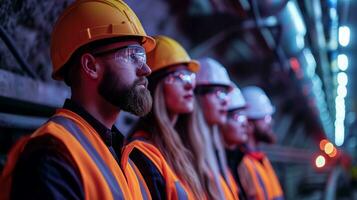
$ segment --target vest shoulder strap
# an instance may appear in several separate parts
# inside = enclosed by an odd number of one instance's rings
[[[109,168],[105,162],[98,153],[95,148],[85,136],[80,129],[76,123],[72,120],[68,118],[61,116],[57,115],[49,119],[49,121],[53,122],[60,125],[66,129],[67,131],[73,135],[86,151],[95,163],[102,174],[108,185],[110,189],[114,199],[124,199],[124,196],[118,183],[114,177],[114,175]]]

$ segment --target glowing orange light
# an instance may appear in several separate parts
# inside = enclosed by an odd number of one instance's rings
[[[335,147],[334,146],[332,143],[329,142],[325,145],[324,150],[326,154],[331,154],[333,151]]]
[[[336,156],[337,154],[337,149],[335,148],[333,148],[333,150],[329,155],[328,153],[329,157],[331,157],[332,158]]]
[[[315,164],[317,168],[323,168],[321,167],[325,166],[326,162],[326,160],[324,156],[320,155],[315,159]]]
[[[328,142],[329,144],[329,141],[325,139],[324,139],[320,141],[320,149],[323,150],[325,149],[325,146]]]

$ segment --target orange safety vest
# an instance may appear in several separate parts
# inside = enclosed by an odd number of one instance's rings
[[[27,142],[34,138],[46,135],[50,135],[63,143],[74,160],[74,164],[78,167],[82,181],[85,199],[124,199],[128,200],[147,199],[152,199],[144,182],[134,167],[128,166],[125,169],[125,177],[117,162],[96,131],[82,118],[76,114],[66,109],[59,109],[54,116],[31,135],[20,140],[12,149],[9,154],[7,162],[0,178],[0,187],[2,191],[0,195],[0,199],[9,199],[11,189],[12,173],[17,161]]]
[[[257,200],[284,200],[283,193],[280,183],[270,162],[266,156],[262,154],[261,159],[257,159],[254,153],[249,153],[243,157],[243,161],[242,159],[241,167],[246,168],[247,174],[243,174],[240,171],[239,175],[242,179],[242,182],[244,178],[249,178],[250,180],[245,182],[245,183],[249,182],[253,185],[246,185],[242,183],[245,190],[246,190],[248,196],[252,194],[249,190],[255,190],[255,196]]]
[[[227,181],[221,176],[219,177],[221,186],[223,190],[224,194],[226,200],[239,200],[238,193],[238,187],[233,177],[233,176],[229,170],[228,173]]]
[[[168,164],[158,148],[151,144],[143,137],[149,135],[145,132],[141,131],[134,134],[134,140],[132,141],[123,148],[121,164],[124,171],[126,167],[130,161],[128,161],[130,153],[132,152],[134,148],[138,149],[141,152],[149,159],[150,159],[159,171],[163,177],[165,181],[166,187],[166,191],[167,199],[172,200],[194,200],[193,194],[191,190],[185,185],[181,182],[175,173]]]

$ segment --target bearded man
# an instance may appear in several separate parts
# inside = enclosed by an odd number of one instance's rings
[[[120,111],[124,110],[139,116],[143,116],[150,111],[152,102],[147,86],[148,82],[146,78],[151,72],[150,68],[146,65],[146,53],[155,47],[155,40],[147,35],[134,12],[122,0],[78,0],[66,9],[58,19],[53,29],[51,45],[51,55],[53,67],[53,79],[62,80],[71,88],[71,98],[65,101],[63,108],[57,110],[53,116],[30,136],[19,141],[10,152],[7,162],[0,178],[0,186],[1,190],[0,199],[144,199],[148,199],[147,188],[130,165],[129,174],[124,174],[120,167],[121,148],[123,144],[123,136],[114,125]]]

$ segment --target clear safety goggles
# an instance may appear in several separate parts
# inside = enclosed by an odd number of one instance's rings
[[[169,84],[181,83],[185,85],[186,84],[190,84],[194,86],[195,86],[196,82],[196,74],[187,70],[180,70],[182,71],[178,71],[168,74],[166,78],[165,77],[165,82]]]
[[[216,96],[220,101],[225,101],[229,99],[228,97],[229,89],[225,87],[217,86],[212,86],[214,87],[208,86],[204,86],[202,87],[196,88],[195,93],[198,94],[204,95],[205,94],[212,94]]]
[[[272,116],[270,115],[266,115],[263,119],[264,122],[268,124],[272,123],[273,121]]]
[[[255,119],[249,119],[253,121],[263,122],[267,124],[269,124],[273,122],[273,119],[271,115],[267,115],[261,118]]]
[[[246,123],[248,120],[246,115],[245,115],[241,112],[232,112],[234,113],[229,113],[227,117],[229,117],[227,118],[237,122],[241,124]]]
[[[224,89],[216,89],[218,90],[214,91],[215,96],[220,100],[228,100],[228,91]]]
[[[106,54],[113,53],[111,57],[109,58],[111,58],[118,62],[128,64],[132,64],[136,65],[140,68],[141,68],[146,65],[146,53],[144,48],[138,45],[128,45],[130,46],[126,46],[115,49],[104,51],[94,52],[93,55],[98,56],[107,56],[103,54]]]

